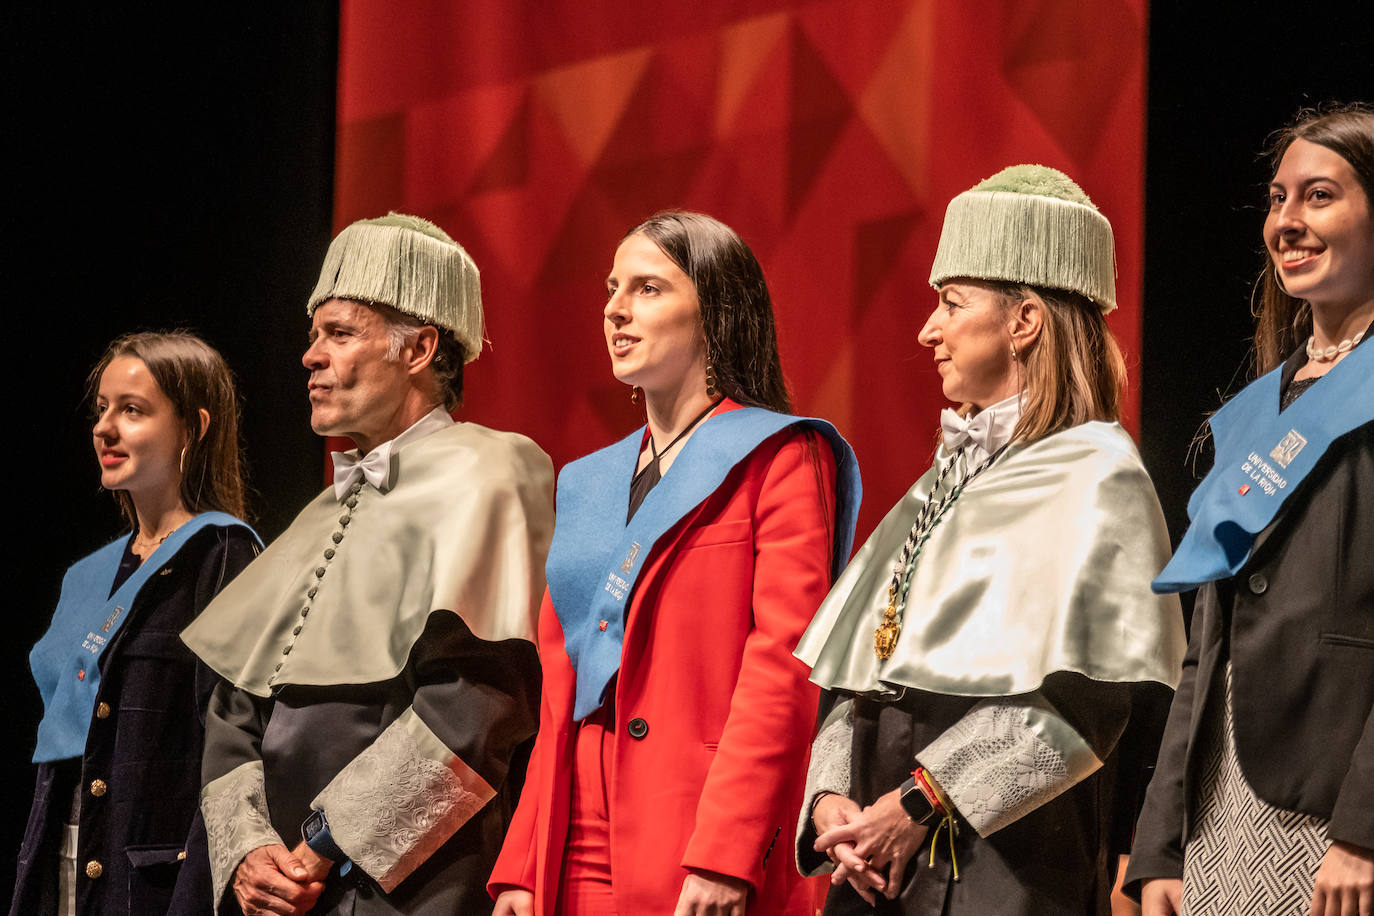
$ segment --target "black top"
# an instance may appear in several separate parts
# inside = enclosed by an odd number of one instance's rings
[[[128,538],[119,565],[117,569],[107,598],[113,597],[114,594],[142,564],[143,559],[132,550],[136,534]]]
[[[1299,396],[1312,386],[1318,378],[1298,379],[1292,379],[1285,387],[1281,396],[1281,410],[1286,409],[1297,400]]]
[[[626,523],[628,524],[648,494],[661,479],[660,462],[661,454],[666,454],[718,406],[719,401],[714,401],[682,430],[660,453],[655,445],[651,432],[648,436],[648,443],[653,454],[652,459],[631,480],[629,504]]]

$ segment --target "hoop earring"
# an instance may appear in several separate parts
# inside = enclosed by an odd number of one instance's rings
[[[705,370],[706,394],[709,399],[715,399],[716,395],[716,381],[714,368],[712,358],[708,346],[706,354]]]
[[[633,386],[630,395],[630,400],[632,404],[638,404],[640,400],[640,388],[637,386]]]
[[[1279,270],[1278,265],[1274,264],[1272,268],[1275,283],[1281,292],[1285,295],[1293,298],[1284,285]]]

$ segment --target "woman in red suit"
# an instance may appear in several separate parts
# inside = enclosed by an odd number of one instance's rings
[[[620,442],[566,466],[558,483],[558,515],[539,636],[544,675],[541,725],[520,804],[489,884],[499,914],[781,914],[809,912],[805,890],[790,861],[787,833],[797,819],[818,695],[791,651],[849,552],[860,490],[854,454],[828,423],[793,416],[780,369],[771,304],[761,269],[747,246],[727,226],[700,214],[666,211],[631,230],[620,244],[607,283],[604,329],[613,371],[647,406],[647,425]]]

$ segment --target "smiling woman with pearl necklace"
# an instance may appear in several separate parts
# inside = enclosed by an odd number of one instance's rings
[[[1141,882],[1145,916],[1167,916],[1205,906],[1208,914],[1300,914],[1362,916],[1374,908],[1374,569],[1374,357],[1368,338],[1374,319],[1374,110],[1361,104],[1305,112],[1276,136],[1263,237],[1266,249],[1255,345],[1259,377],[1211,418],[1217,461],[1188,504],[1192,526],[1155,587],[1169,592],[1200,587],[1190,647],[1126,878],[1132,889]]]

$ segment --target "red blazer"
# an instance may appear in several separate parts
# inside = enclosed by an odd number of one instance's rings
[[[614,702],[617,723],[607,777],[611,824],[611,872],[620,914],[672,913],[689,866],[738,877],[752,885],[749,914],[811,914],[809,883],[796,874],[791,855],[818,699],[808,668],[791,653],[829,587],[835,499],[835,459],[828,445],[789,428],[762,443],[729,474],[718,489],[663,537],[641,575],[630,604]],[[495,896],[506,887],[526,888],[535,894],[535,913],[553,915],[569,818],[572,765],[574,674],[564,649],[562,629],[546,592],[538,628],[544,676],[540,727],[522,796],[487,889]],[[648,730],[636,740],[625,724],[639,717]]]

